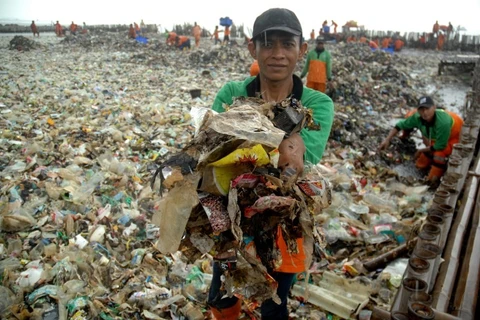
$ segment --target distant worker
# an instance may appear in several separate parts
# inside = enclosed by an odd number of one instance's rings
[[[136,34],[140,34],[141,32],[141,30],[139,26],[135,21],[134,23],[134,27]]]
[[[257,60],[255,59],[251,65],[250,70],[250,75],[253,76],[257,76],[259,74],[260,70],[259,65]]]
[[[447,29],[447,36],[449,36],[453,31],[453,25],[451,23],[450,21]]]
[[[335,21],[332,20],[332,25],[330,26],[333,26],[334,30],[333,28],[333,33],[335,34],[337,33],[337,29],[338,25]]]
[[[426,49],[426,37],[425,32],[423,35],[422,33],[422,37],[421,35],[419,39],[420,45],[420,46],[422,49]]]
[[[146,31],[146,26],[143,20],[144,19],[141,19],[140,28],[142,33],[145,33]]]
[[[375,50],[378,49],[378,44],[374,41],[370,40],[369,42],[368,40],[368,44],[370,48]]]
[[[347,39],[346,41],[347,43],[356,42],[356,37],[354,35],[350,35]]]
[[[392,41],[393,40],[389,37],[385,37],[382,41],[382,43],[381,48],[383,49],[387,49],[389,48]]]
[[[402,40],[398,39],[396,39],[394,43],[394,51],[398,52],[401,51],[404,45],[404,42]]]
[[[361,36],[359,40],[359,43],[367,43],[367,38],[365,36]]]
[[[175,44],[178,49],[182,50],[191,49],[191,45],[189,37],[185,36],[177,36],[176,39]]]
[[[130,39],[135,39],[136,37],[136,32],[134,28],[133,24],[130,24],[129,28],[128,37]]]
[[[445,39],[445,37],[444,33],[440,32],[438,33],[437,42],[437,50],[442,51],[440,50],[444,50],[443,49]]]
[[[172,31],[167,34],[166,44],[169,46],[172,46],[176,44],[176,42],[177,34],[174,32]]]
[[[407,138],[409,134],[413,129],[418,128],[422,135],[424,143],[426,147],[417,151],[415,155],[416,163],[416,167],[420,169],[429,169],[429,173],[426,180],[432,183],[437,183],[446,170],[447,164],[447,158],[452,153],[453,145],[459,142],[463,121],[457,114],[437,108],[430,96],[420,98],[417,110],[410,112],[406,119],[400,120],[390,132],[386,139],[379,145],[379,150],[388,149],[390,142],[402,129],[407,134],[402,137]]]
[[[200,39],[202,30],[200,26],[195,22],[194,21],[194,25],[192,29],[192,35],[194,36],[195,42],[195,47],[198,48],[200,44]]]
[[[72,20],[72,22],[69,29],[70,29],[70,31],[72,35],[76,35],[77,30],[77,26]]]
[[[57,36],[57,37],[61,37],[63,34],[63,29],[58,20],[57,21],[55,25],[55,32]]]
[[[331,56],[329,52],[325,50],[323,40],[318,38],[316,41],[316,47],[308,53],[305,65],[301,74],[301,78],[305,77],[308,72],[306,87],[325,93],[327,80],[330,81],[332,76],[331,73]]]
[[[310,34],[310,40],[313,42],[315,39],[315,32],[313,28]]]
[[[86,23],[84,22],[83,21],[82,34],[84,34],[88,33],[87,26],[86,28]]]
[[[330,26],[328,26],[328,24],[327,20],[325,20],[322,25],[321,34],[327,35],[330,34]]]
[[[215,40],[215,45],[220,42],[221,44],[221,41],[219,37],[219,33],[223,32],[223,30],[219,30],[217,25],[216,27],[215,25],[215,29],[212,35],[211,39],[214,38]],[[246,41],[248,42],[247,39]]]
[[[224,35],[223,45],[224,44],[229,44],[230,40],[230,26],[225,26]]]
[[[440,30],[440,26],[438,22],[438,19],[433,26],[433,30],[432,28],[434,34],[438,34],[439,30]]]
[[[34,21],[32,19],[32,22],[30,26],[31,30],[33,34],[33,36],[34,38],[36,33],[39,38],[39,34],[38,29]]]

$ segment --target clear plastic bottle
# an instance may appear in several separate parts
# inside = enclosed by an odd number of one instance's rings
[[[305,320],[310,319],[310,310],[308,306],[307,306],[303,303],[302,302],[296,311],[297,318],[301,320]]]
[[[185,316],[188,320],[202,320],[205,318],[202,312],[199,308],[195,306],[190,302],[188,302],[186,306],[184,306],[182,310]]]

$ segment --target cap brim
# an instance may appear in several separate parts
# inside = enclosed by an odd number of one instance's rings
[[[293,29],[289,27],[278,26],[276,27],[272,27],[264,30],[258,34],[252,37],[254,38],[268,31],[282,31],[287,32],[296,36],[300,36],[301,34],[301,32],[297,30]]]
[[[433,106],[434,105],[428,104],[422,104],[424,105],[419,105],[418,108],[424,107],[425,108],[429,108]]]

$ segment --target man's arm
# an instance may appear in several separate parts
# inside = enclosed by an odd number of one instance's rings
[[[228,82],[219,90],[215,98],[214,102],[211,109],[220,113],[225,111],[225,109],[223,105],[225,104],[229,105],[233,103],[233,93],[231,89],[231,87]]]
[[[301,74],[301,78],[305,77],[308,72],[310,59],[310,53],[308,53],[307,56],[307,58],[303,69]]]
[[[327,79],[330,81],[332,77],[331,70],[331,55],[328,51],[327,53],[327,59],[326,63],[327,71]]]
[[[320,130],[314,130],[304,129],[300,132],[306,147],[305,160],[313,164],[317,164],[322,157],[329,137],[333,122],[334,112],[334,107],[333,102],[327,95],[318,93],[311,99],[301,101],[303,105],[313,110],[313,119],[315,123],[320,124]]]
[[[397,135],[400,130],[396,127],[394,127],[389,133],[388,135],[380,145],[378,148],[379,152],[381,150],[387,149],[389,146],[392,139]]]

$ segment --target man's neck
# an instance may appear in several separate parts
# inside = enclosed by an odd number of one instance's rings
[[[278,102],[283,100],[290,96],[292,92],[293,88],[293,78],[290,78],[283,81],[269,81],[262,77],[260,85],[261,94],[264,101],[269,102]]]

